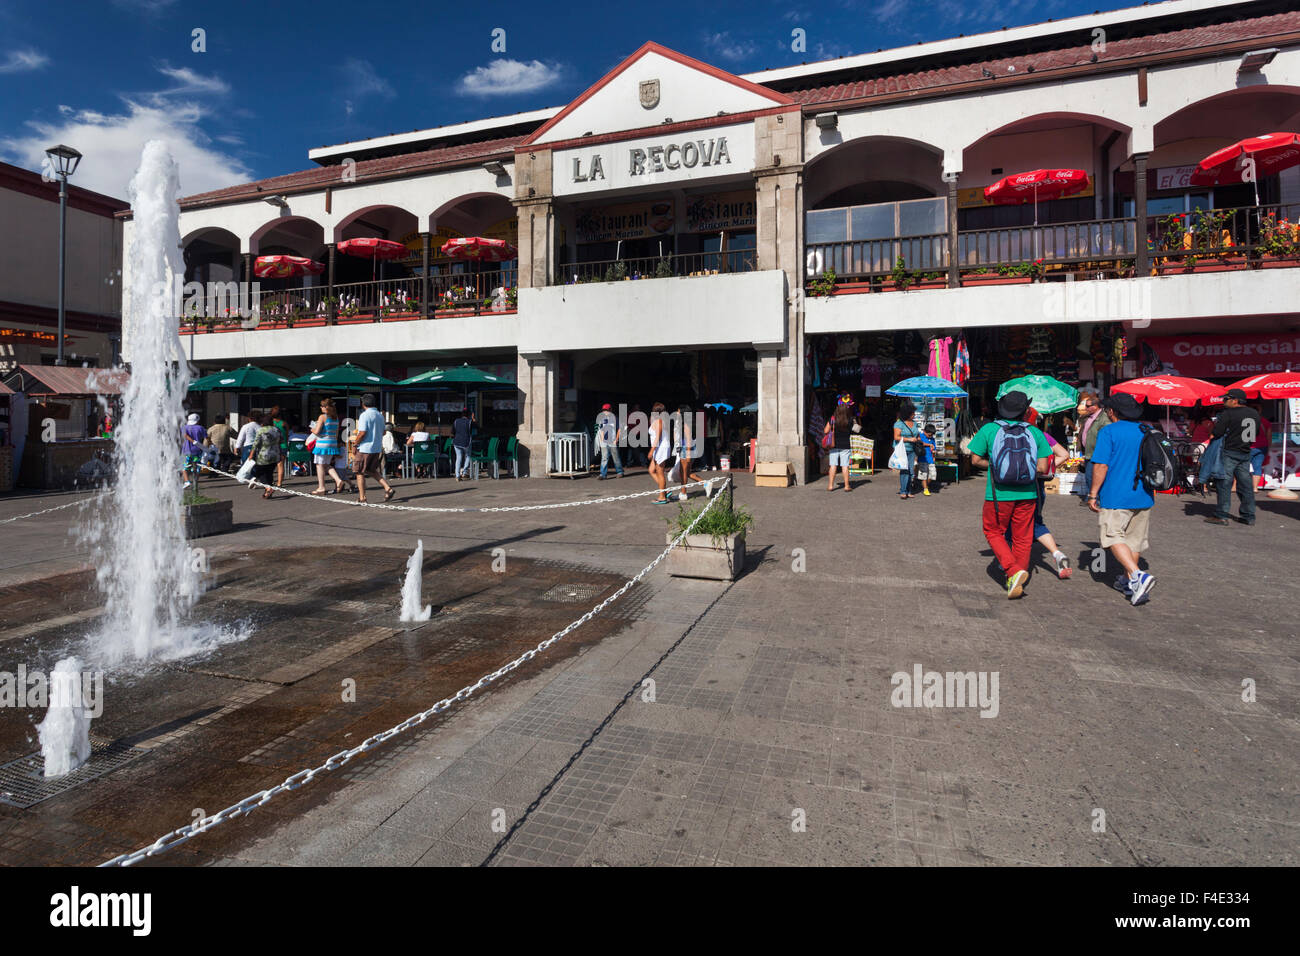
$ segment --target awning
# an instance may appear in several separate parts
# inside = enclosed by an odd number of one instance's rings
[[[121,370],[57,366],[19,365],[17,369],[5,378],[4,383],[11,391],[24,393],[33,397],[90,397],[98,395],[117,395],[123,391],[128,380],[128,373]]]

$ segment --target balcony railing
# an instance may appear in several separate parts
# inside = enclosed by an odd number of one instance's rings
[[[1151,267],[1158,272],[1187,271],[1193,268],[1239,268],[1300,263],[1300,204],[1241,207],[1148,217],[1144,238]],[[957,266],[963,272],[1018,272],[1026,274],[1079,272],[1106,275],[1127,275],[1134,269],[1139,240],[1137,219],[1129,217],[1045,225],[959,231],[957,238]],[[806,245],[806,276],[811,280],[827,270],[834,270],[837,280],[878,280],[894,272],[899,261],[912,277],[945,272],[949,266],[949,237],[943,233],[899,238],[816,243]]]
[[[753,249],[739,249],[731,251],[692,253],[563,264],[557,266],[553,284],[574,284],[673,277],[709,275],[754,271],[757,267],[757,251]]]
[[[262,292],[257,308],[259,329],[361,322],[410,320],[426,315],[423,298],[424,281],[420,276],[335,285],[332,303],[328,286],[319,285],[295,287]],[[515,310],[517,270],[509,269],[429,276],[429,318],[449,317]],[[198,317],[185,317],[182,323],[182,331],[217,328],[228,330],[246,328],[246,323],[226,300],[209,300]]]

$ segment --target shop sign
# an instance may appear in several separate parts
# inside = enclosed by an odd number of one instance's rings
[[[750,171],[754,165],[754,138],[752,124],[747,123],[673,135],[648,137],[600,145],[555,151],[553,157],[553,193],[561,195],[697,179]]]
[[[756,226],[756,200],[753,192],[737,191],[689,198],[685,213],[685,232],[714,232],[729,229],[751,228]]]
[[[673,202],[665,201],[624,204],[579,210],[576,215],[575,224],[576,239],[578,243],[603,242],[661,236],[672,232],[675,220]]]
[[[429,410],[429,402],[399,402],[397,408],[398,413],[427,413]]]
[[[26,344],[57,345],[57,333],[6,328],[0,328],[0,344]],[[70,337],[65,335],[65,341]]]
[[[1241,378],[1248,375],[1285,370],[1289,367],[1300,368],[1300,334],[1280,332],[1270,334],[1158,336],[1145,338],[1143,342],[1154,350],[1166,374],[1212,379]]]
[[[1198,167],[1194,165],[1158,168],[1155,172],[1155,183],[1154,187],[1155,191],[1170,190],[1183,190],[1191,188],[1190,177]]]

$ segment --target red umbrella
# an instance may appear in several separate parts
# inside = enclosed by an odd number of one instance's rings
[[[452,238],[441,247],[442,254],[450,258],[498,262],[514,260],[518,255],[516,247],[503,240],[481,237]]]
[[[372,282],[375,274],[375,262],[381,259],[388,260],[405,258],[410,252],[403,243],[371,237],[364,237],[341,241],[337,247],[338,251],[351,256],[372,259]]]
[[[1248,181],[1245,174],[1253,167],[1253,175],[1248,178],[1255,183],[1256,205],[1259,205],[1258,188],[1258,176],[1273,174],[1300,163],[1300,134],[1289,132],[1275,132],[1245,139],[1212,153],[1200,162],[1190,178],[1190,184],[1197,186],[1211,186]]]
[[[324,270],[324,266],[308,258],[286,255],[258,256],[254,262],[254,276],[261,278],[282,278],[305,275],[318,275]]]
[[[1209,405],[1222,403],[1226,389],[1203,380],[1187,377],[1165,376],[1151,376],[1129,380],[1113,386],[1111,391],[1131,394],[1138,400],[1153,405],[1190,407],[1198,403]],[[1169,429],[1169,419],[1167,411],[1166,433]]]
[[[989,202],[1002,205],[1024,204],[1032,201],[1034,205],[1034,227],[1038,225],[1038,203],[1040,199],[1046,200],[1057,199],[1086,190],[1090,182],[1086,171],[1074,169],[1041,169],[1007,176],[984,189],[984,196]],[[1038,234],[1035,229],[1035,258],[1038,257]]]
[[[1300,370],[1294,371],[1289,370],[1285,372],[1274,372],[1252,376],[1231,384],[1228,388],[1242,389],[1249,398],[1277,399],[1300,398]]]

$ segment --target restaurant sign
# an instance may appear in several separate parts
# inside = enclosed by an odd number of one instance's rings
[[[1238,379],[1254,374],[1300,368],[1300,334],[1280,332],[1269,334],[1157,336],[1143,339],[1143,343],[1154,349],[1167,374],[1210,379]]]
[[[576,239],[578,243],[606,242],[668,235],[672,233],[675,220],[673,201],[660,200],[651,202],[631,203],[577,210],[575,221]]]
[[[553,191],[556,196],[700,179],[751,171],[755,167],[753,125],[746,123],[642,138],[555,151],[553,157]]]
[[[756,224],[756,200],[753,191],[739,191],[688,198],[685,214],[685,232],[714,232],[729,229],[754,228]]]

